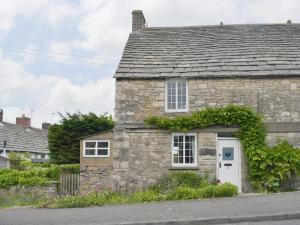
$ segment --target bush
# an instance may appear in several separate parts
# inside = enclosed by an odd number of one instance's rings
[[[0,170],[0,188],[8,188],[12,186],[36,186],[36,185],[40,186],[44,186],[47,184],[48,180],[45,173],[43,171],[35,170],[21,171],[9,169],[3,169],[5,170]]]
[[[229,183],[225,183],[220,185],[215,186],[215,193],[214,197],[229,197],[236,196],[238,194],[238,190],[237,186],[234,185]]]
[[[195,199],[199,198],[199,193],[198,195],[197,189],[195,189],[188,187],[178,187],[168,193],[166,197],[167,200],[180,200]]]
[[[21,171],[12,169],[6,169],[0,170],[0,188],[8,188],[12,186],[44,186],[51,180],[58,181],[59,177],[62,172],[79,173],[79,164],[68,164],[64,165],[52,165],[49,167],[43,168],[39,168],[35,167],[35,168],[28,170]]]
[[[155,184],[150,187],[150,189],[155,191],[158,192],[167,192],[171,191],[177,187],[183,187],[196,188],[200,188],[204,187],[208,185],[208,181],[199,175],[194,172],[175,172],[167,175],[161,179]]]
[[[29,153],[20,153],[10,152],[8,155],[10,162],[10,167],[13,169],[19,170],[23,170],[32,168],[32,164]]]
[[[202,198],[210,198],[227,197],[232,197],[237,195],[238,194],[238,190],[236,186],[229,183],[223,183],[225,184],[217,185],[210,185],[201,189],[198,189],[198,196]]]

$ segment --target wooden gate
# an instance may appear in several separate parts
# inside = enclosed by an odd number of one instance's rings
[[[80,174],[78,173],[65,173],[61,174],[59,186],[59,194],[62,195],[75,195],[79,193],[79,188]]]

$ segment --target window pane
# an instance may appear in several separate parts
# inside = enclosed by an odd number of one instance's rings
[[[98,148],[108,148],[108,142],[98,142]]]
[[[96,146],[96,142],[85,142],[85,147],[88,148],[95,148]]]
[[[108,149],[100,149],[97,151],[97,155],[101,155],[106,156],[108,155]]]
[[[178,104],[178,109],[186,109],[186,81],[178,81],[178,94],[177,98]]]
[[[95,155],[95,149],[85,149],[85,155]]]

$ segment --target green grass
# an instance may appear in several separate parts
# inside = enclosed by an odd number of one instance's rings
[[[39,202],[43,201],[41,199],[41,198],[34,197],[30,195],[17,195],[13,196],[0,196],[0,209],[3,208],[7,208],[15,206],[31,206],[39,204]]]

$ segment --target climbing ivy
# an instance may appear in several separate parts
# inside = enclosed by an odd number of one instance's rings
[[[300,150],[287,143],[285,140],[272,147],[267,146],[265,141],[266,131],[263,121],[263,117],[252,110],[251,108],[244,106],[229,105],[221,108],[207,108],[201,111],[194,112],[190,115],[180,115],[173,118],[166,117],[152,116],[146,118],[145,123],[158,128],[185,132],[190,130],[220,125],[225,126],[239,126],[240,129],[234,135],[241,140],[242,145],[247,157],[249,179],[254,189],[260,191],[266,191],[275,192],[280,191],[285,181],[300,172]]]

